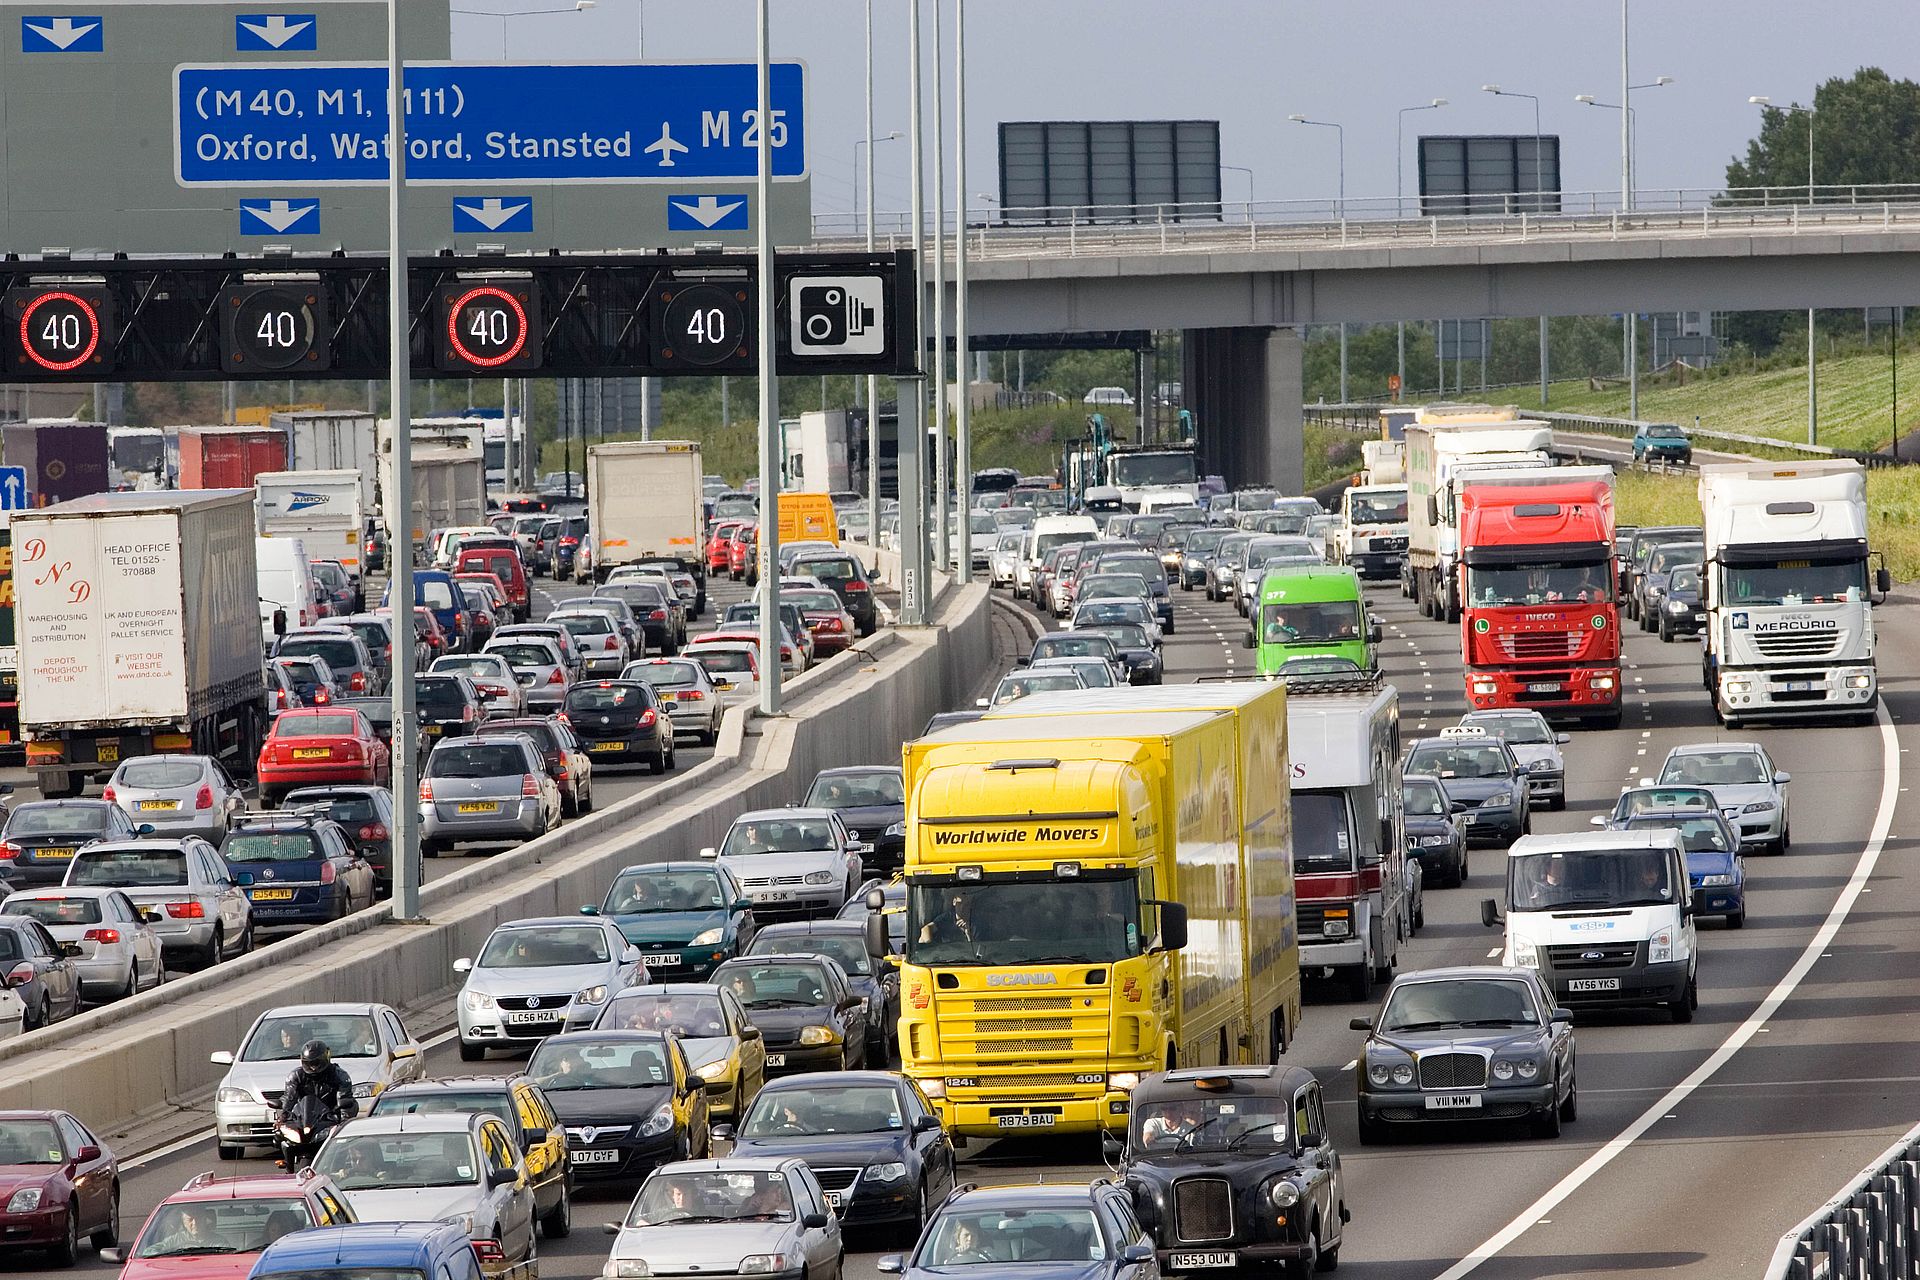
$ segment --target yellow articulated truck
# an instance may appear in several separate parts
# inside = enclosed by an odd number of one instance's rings
[[[903,1068],[934,1098],[949,1129],[959,1136],[986,1136],[1031,1129],[1083,1132],[1124,1128],[1133,1087],[1145,1073],[1181,1065],[1269,1061],[1298,1023],[1298,971],[1287,842],[1287,773],[1280,763],[1249,772],[1243,749],[1242,718],[1263,715],[1284,762],[1284,690],[1270,684],[1272,700],[1230,709],[1117,711],[1056,720],[993,717],[907,744],[907,958],[901,975]],[[1275,835],[1248,840],[1248,814],[1273,815]]]

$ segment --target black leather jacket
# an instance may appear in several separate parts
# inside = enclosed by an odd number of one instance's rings
[[[332,1123],[340,1123],[355,1117],[358,1111],[353,1082],[338,1064],[330,1064],[327,1072],[311,1073],[298,1066],[289,1077],[280,1104],[282,1116],[292,1111],[298,1101],[310,1097],[315,1098]]]

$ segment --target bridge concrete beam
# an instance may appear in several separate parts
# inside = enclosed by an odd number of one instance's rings
[[[1188,330],[1183,336],[1182,396],[1197,421],[1204,471],[1220,474],[1230,486],[1271,484],[1288,494],[1304,491],[1303,340],[1297,328],[1241,327]]]

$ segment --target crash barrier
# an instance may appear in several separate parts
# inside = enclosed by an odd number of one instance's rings
[[[1765,1280],[1916,1280],[1920,1275],[1920,1218],[1920,1125],[1905,1134],[1828,1203],[1782,1237],[1765,1272]]]
[[[0,1109],[63,1107],[106,1132],[204,1099],[224,1071],[208,1055],[234,1048],[257,1014],[270,1007],[303,1003],[368,1001],[411,1009],[445,997],[457,984],[452,961],[474,954],[497,924],[514,919],[577,914],[583,904],[598,903],[620,867],[695,856],[702,847],[717,846],[737,813],[796,802],[817,770],[838,765],[898,761],[901,741],[918,733],[930,715],[969,699],[994,660],[988,592],[977,586],[943,592],[932,626],[881,632],[792,682],[787,714],[770,720],[743,706],[728,712],[714,757],[663,784],[511,851],[478,861],[422,891],[423,920],[396,923],[388,903],[258,949],[251,955],[0,1045]]]

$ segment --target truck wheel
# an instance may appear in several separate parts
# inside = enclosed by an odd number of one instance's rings
[[[1670,1003],[1669,1007],[1675,1024],[1687,1024],[1692,1022],[1698,1002],[1697,991],[1697,980],[1690,978],[1685,990],[1680,998]]]
[[[1374,968],[1369,962],[1363,962],[1349,970],[1346,980],[1350,999],[1357,1002],[1368,1001],[1374,992]]]

